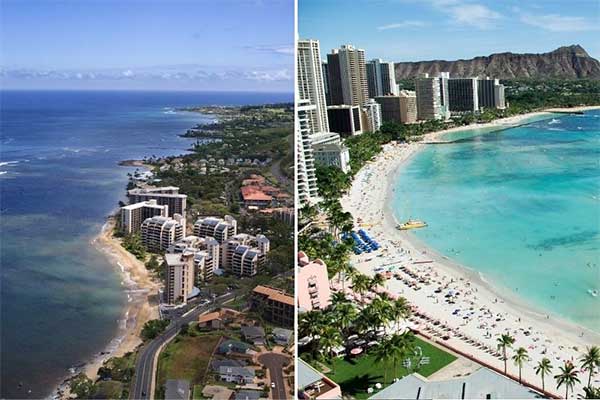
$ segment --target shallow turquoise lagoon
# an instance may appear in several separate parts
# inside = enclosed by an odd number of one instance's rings
[[[448,137],[454,143],[429,146],[417,155],[398,175],[392,206],[399,221],[411,217],[425,220],[430,227],[413,232],[417,237],[440,253],[469,268],[480,272],[484,278],[499,290],[510,295],[516,295],[541,312],[561,316],[596,331],[600,331],[600,294],[596,295],[600,290],[600,111],[596,110],[582,115],[557,115],[517,127],[489,132],[456,133]]]

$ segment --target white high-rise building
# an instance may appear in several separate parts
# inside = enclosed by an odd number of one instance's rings
[[[138,232],[143,221],[154,216],[161,216],[168,217],[168,205],[159,205],[155,199],[153,199],[121,207],[120,215],[121,217],[121,222],[120,229],[126,234],[130,234]]]
[[[310,112],[315,109],[315,106],[310,104],[308,100],[301,99],[297,102],[295,123],[297,154],[297,184],[300,204],[303,205],[309,203],[313,203],[317,201],[318,193],[314,162],[313,152],[311,144],[311,137],[312,132],[310,126]]]
[[[420,120],[441,119],[443,117],[441,100],[440,79],[431,77],[426,72],[416,79],[417,112],[419,121]]]
[[[308,40],[300,39],[297,43],[297,82],[298,98],[305,100],[309,100],[311,104],[315,106],[314,110],[308,111],[309,124],[312,132],[325,132],[329,130],[325,89],[325,84],[323,76],[323,68],[320,55],[320,48],[318,40]]]
[[[372,98],[380,96],[397,95],[397,87],[395,78],[394,63],[390,62],[386,62],[380,59],[374,59],[366,62],[366,69],[368,84],[369,97]]]
[[[371,132],[375,132],[379,130],[381,126],[382,122],[382,113],[380,104],[373,99],[369,99],[364,108],[364,112],[366,116],[367,122],[367,126],[366,130]]]
[[[140,228],[142,242],[147,249],[152,252],[159,252],[164,251],[176,242],[184,237],[184,230],[182,224],[183,219],[179,214],[174,214],[175,219],[161,216],[156,216],[146,219],[142,224]]]
[[[168,253],[164,255],[165,263],[165,287],[164,298],[165,302],[171,305],[183,304],[187,303],[188,298],[198,293],[194,286],[195,280],[195,268],[193,258],[193,254],[172,254]]]

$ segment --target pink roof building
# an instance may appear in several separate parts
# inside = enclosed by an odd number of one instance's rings
[[[325,309],[330,303],[330,299],[331,293],[329,283],[327,268],[326,264],[322,260],[318,259],[311,262],[308,257],[303,251],[298,252],[298,272],[296,276],[297,286],[297,296],[298,306],[301,311],[309,311],[319,309]]]

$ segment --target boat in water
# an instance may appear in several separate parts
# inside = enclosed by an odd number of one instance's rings
[[[407,222],[397,225],[396,229],[401,230],[407,230],[419,228],[427,227],[427,225],[424,221],[409,219]]]

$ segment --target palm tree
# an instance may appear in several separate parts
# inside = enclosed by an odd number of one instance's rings
[[[394,378],[398,373],[398,369],[397,367],[399,362],[414,352],[415,344],[415,337],[412,331],[407,331],[401,334],[394,334],[390,337],[391,347],[391,355],[393,363],[393,368]]]
[[[374,361],[379,365],[383,365],[384,369],[384,385],[387,381],[388,365],[392,358],[393,351],[392,346],[392,342],[388,339],[384,339],[373,349]]]
[[[600,399],[600,388],[594,388],[590,386],[588,386],[584,388],[584,399]]]
[[[301,337],[307,336],[313,338],[320,335],[322,331],[325,321],[322,312],[318,311],[310,311],[302,314],[299,323],[299,333]]]
[[[404,319],[410,316],[411,312],[410,305],[407,300],[403,297],[399,297],[392,302],[392,313],[394,316],[395,323],[395,327],[397,330],[401,319]]]
[[[370,287],[371,289],[375,289],[378,286],[382,286],[385,284],[386,280],[384,276],[382,274],[378,273],[371,278]]]
[[[559,367],[561,373],[554,376],[557,382],[557,389],[561,387],[564,383],[566,390],[565,399],[568,399],[568,394],[570,387],[572,390],[575,384],[580,382],[579,378],[577,377],[578,373],[574,365],[570,362],[565,362],[564,366]]]
[[[331,364],[333,373],[335,374],[335,364],[333,361],[334,356],[333,351],[336,347],[340,346],[343,342],[343,340],[340,331],[334,326],[328,325],[323,328],[319,341],[320,352],[324,358],[328,360]]]
[[[550,360],[548,358],[544,358],[536,365],[535,370],[536,375],[541,375],[542,383],[542,389],[545,390],[545,376],[546,374],[550,374],[553,367],[551,364]]]
[[[338,324],[342,331],[346,334],[349,329],[355,322],[358,315],[358,312],[354,304],[346,302],[338,305],[335,309],[334,314],[335,316],[334,321]]]
[[[519,368],[519,383],[523,382],[522,381],[521,375],[523,363],[530,360],[530,358],[527,351],[524,347],[519,347],[516,352],[516,353],[512,358],[514,362]]]
[[[389,298],[382,297],[378,297],[373,300],[373,302],[365,308],[371,310],[377,325],[374,327],[376,331],[379,327],[383,326],[385,331],[387,325],[391,319],[392,311],[392,304]]]
[[[589,374],[587,386],[590,387],[591,385],[591,380],[594,373],[595,368],[600,367],[600,347],[596,346],[586,348],[586,352],[580,359],[582,362],[582,367],[588,370]]]
[[[361,296],[361,303],[363,299],[363,294],[369,290],[370,283],[371,281],[368,276],[358,273],[353,279],[353,291]]]
[[[504,372],[506,375],[507,371],[507,348],[511,348],[515,341],[514,337],[510,336],[510,334],[502,334],[497,340],[498,345],[497,346],[498,350],[502,350],[503,354],[504,368]]]

